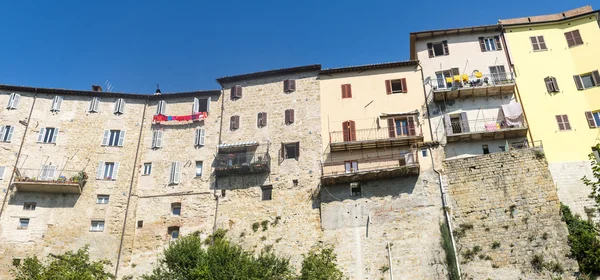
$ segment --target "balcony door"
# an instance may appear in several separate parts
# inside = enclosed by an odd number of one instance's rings
[[[507,75],[504,66],[500,65],[502,66],[493,66],[489,67],[491,76],[492,76],[492,80],[494,84],[499,84],[503,83],[507,81]]]
[[[393,138],[399,137],[414,136],[416,135],[416,130],[413,116],[406,117],[401,117],[390,119],[388,119],[388,124],[389,136]]]
[[[358,170],[358,162],[356,161],[346,161],[345,164],[345,173],[350,173],[357,172]]]
[[[355,122],[351,120],[344,122],[343,123],[343,136],[344,142],[356,141],[356,135]]]

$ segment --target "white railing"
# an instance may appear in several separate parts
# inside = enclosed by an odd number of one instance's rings
[[[510,71],[505,73],[479,74],[466,75],[468,74],[463,74],[451,76],[434,76],[430,77],[431,83],[434,90],[453,90],[465,88],[472,88],[494,86],[515,84],[514,74]]]

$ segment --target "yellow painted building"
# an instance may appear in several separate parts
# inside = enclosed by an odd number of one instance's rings
[[[591,175],[590,162],[588,156],[592,151],[591,147],[599,143],[600,129],[600,58],[600,44],[599,11],[593,11],[590,6],[580,8],[558,14],[505,20],[500,20],[509,49],[510,61],[516,75],[518,94],[522,102],[531,134],[531,140],[542,142],[549,167],[559,190],[560,200],[581,213],[592,203],[586,198],[590,191],[580,180],[585,175]]]

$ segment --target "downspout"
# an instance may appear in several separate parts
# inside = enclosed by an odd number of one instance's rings
[[[121,256],[124,239],[128,214],[134,181],[135,175],[138,170],[136,167],[137,165],[138,157],[140,149],[142,134],[144,125],[145,115],[148,104],[149,97],[148,99],[147,97],[142,116],[142,120],[140,124],[140,129],[138,139],[137,147],[133,166],[133,170],[131,175],[130,184],[126,206],[120,241],[115,271],[115,277],[117,277],[119,269],[120,260]]]
[[[28,129],[30,122],[31,124],[31,119],[32,113],[34,109],[37,98],[38,90],[38,88],[35,88],[35,92],[33,102],[30,110],[25,128],[18,152],[11,176],[8,182],[9,182],[3,199],[2,206],[0,209],[0,217],[1,217],[9,194],[11,189],[11,186],[13,182],[14,176],[15,175],[22,150]]]
[[[218,184],[218,180],[215,174],[215,186],[213,191],[213,195],[215,199],[216,206],[215,207],[215,213],[213,225],[213,238],[217,228],[217,221],[218,215],[219,201],[219,197],[217,193]],[[218,145],[222,144],[223,119],[224,111],[224,101],[225,97],[224,92],[224,88],[221,84],[222,89],[221,90],[221,110],[220,119],[219,138]],[[217,151],[216,151],[218,154],[218,146],[216,147]],[[214,242],[214,237],[212,241]]]
[[[441,173],[435,169],[434,157],[430,145],[428,148],[431,160],[432,169],[438,176],[438,180],[440,188],[441,195],[444,212],[446,221],[449,231],[454,252],[458,274],[459,279],[461,279],[461,275],[456,246],[452,230],[451,221],[449,214],[447,210],[447,202],[446,202],[444,190],[443,191],[442,177]],[[433,139],[433,134],[430,116],[429,104],[427,98],[426,90],[424,82],[424,76],[422,67],[419,63],[423,84],[423,91],[425,99],[426,106],[427,112],[427,117],[432,141]]]
[[[520,93],[516,81],[516,71],[509,52],[508,51],[508,45],[506,39],[504,35],[504,27],[502,26],[501,34],[500,36],[505,47],[504,46],[504,51],[507,58],[508,62],[511,67],[513,71],[512,72],[514,76],[515,80],[515,92],[522,109],[524,118],[528,128],[527,130],[533,146],[535,147],[535,142],[531,132],[531,129],[529,128],[529,124],[526,113]]]

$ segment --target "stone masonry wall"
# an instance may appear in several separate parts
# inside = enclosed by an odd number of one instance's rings
[[[449,181],[448,192],[452,207],[452,221],[463,275],[467,275],[466,279],[551,279],[559,275],[546,269],[536,272],[530,263],[534,255],[543,255],[545,263],[555,262],[560,264],[564,269],[563,279],[573,279],[573,273],[578,269],[576,261],[565,256],[571,252],[567,242],[568,231],[565,224],[561,220],[559,199],[542,151],[530,149],[445,161],[445,172]],[[497,248],[493,248],[494,242],[498,242]],[[468,252],[477,252],[470,257]]]

